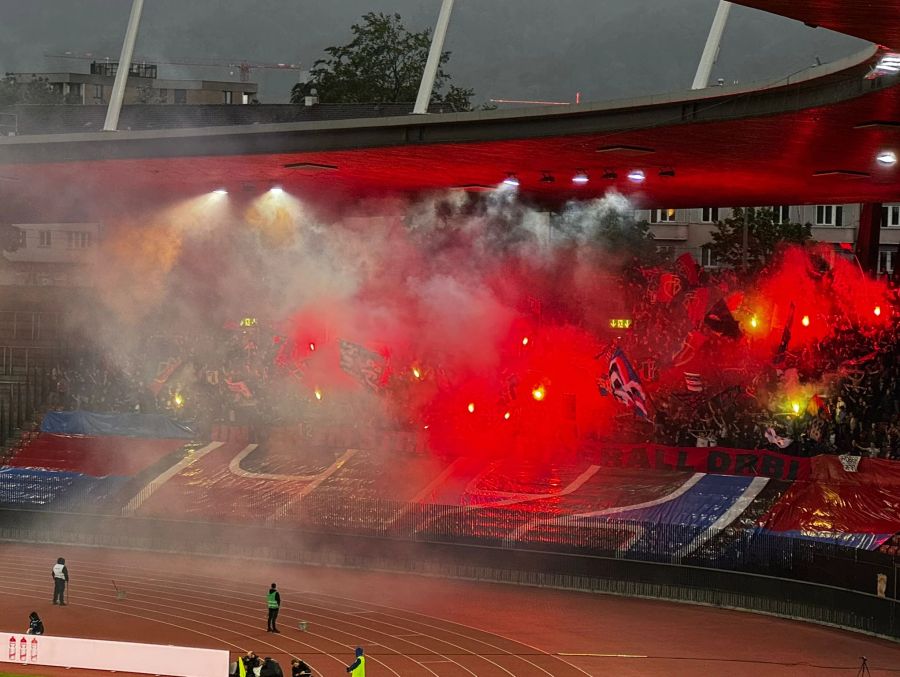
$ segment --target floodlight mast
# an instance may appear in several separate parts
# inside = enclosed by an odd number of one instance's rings
[[[124,96],[143,6],[143,0],[133,0],[118,66],[103,128],[104,131],[116,131]]]
[[[732,4],[726,0],[720,0],[711,26],[691,88],[695,90],[707,88],[712,68],[717,59],[723,33]]]
[[[414,108],[412,114],[423,114],[427,113],[442,52],[445,38],[453,8],[454,0],[443,0],[437,21],[428,56]]]

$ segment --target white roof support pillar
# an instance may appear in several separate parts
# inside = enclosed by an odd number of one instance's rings
[[[116,131],[124,96],[142,11],[143,0],[133,0],[124,40],[112,91],[109,102],[103,130],[108,131]]]
[[[443,0],[432,39],[428,56],[414,108],[412,114],[423,114],[427,113],[442,52],[445,38],[453,8],[454,0]]]
[[[717,60],[722,36],[732,4],[725,0],[720,0],[711,26],[691,88],[695,90],[707,88],[712,67]]]

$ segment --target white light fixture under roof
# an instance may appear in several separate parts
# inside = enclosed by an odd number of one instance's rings
[[[572,182],[577,185],[586,185],[589,181],[589,177],[587,173],[583,170],[577,170],[572,179]]]
[[[214,193],[212,194],[221,195],[226,195],[228,194],[228,190],[224,187],[220,187],[212,191]]]
[[[894,151],[888,150],[883,150],[876,155],[876,159],[879,164],[883,166],[894,166],[897,162],[897,157]]]
[[[870,79],[874,79],[882,76],[900,74],[900,53],[892,52],[886,52],[881,57],[874,67],[865,78]]]
[[[269,191],[270,192],[274,194],[280,194],[284,192],[284,190],[282,186],[277,184],[271,187]]]
[[[502,182],[502,184],[507,187],[516,188],[520,185],[519,179],[517,177],[514,173],[509,173],[506,178]]]
[[[633,169],[628,172],[627,177],[629,180],[635,183],[642,183],[646,177],[644,171],[640,169]]]

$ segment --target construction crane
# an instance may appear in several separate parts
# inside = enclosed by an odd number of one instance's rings
[[[226,63],[212,60],[189,58],[178,58],[170,60],[161,60],[135,56],[132,61],[137,64],[149,64],[204,67],[215,68],[229,68],[231,76],[238,70],[241,83],[250,81],[251,71],[255,69],[269,69],[301,72],[301,65],[292,63],[255,63],[244,60],[237,60]],[[68,51],[61,53],[45,53],[44,57],[97,62],[115,62],[118,60],[107,57],[102,57],[90,52],[83,52]]]

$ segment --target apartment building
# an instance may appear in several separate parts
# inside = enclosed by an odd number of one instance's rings
[[[707,207],[685,209],[665,209],[637,210],[636,219],[648,221],[651,229],[661,248],[665,248],[675,255],[689,251],[705,267],[714,268],[719,265],[709,246],[716,222],[731,217],[731,208]],[[812,225],[812,236],[814,240],[838,245],[844,243],[855,246],[860,217],[861,205],[857,204],[799,205],[798,206],[780,205],[769,206],[781,220]],[[900,243],[900,202],[883,205],[878,268],[878,274],[892,274],[898,264],[898,247]]]
[[[97,261],[97,248],[101,231],[98,223],[41,223],[37,224],[13,224],[18,230],[20,240],[15,251],[2,253],[2,264],[0,268],[0,286],[75,287],[90,286],[92,270]]]
[[[130,66],[124,98],[124,104],[146,103],[163,104],[248,104],[257,100],[258,84],[250,82],[217,81],[197,79],[185,80],[159,79],[157,65],[141,63]],[[28,82],[35,79],[44,81],[72,104],[108,104],[119,64],[115,62],[100,61],[91,63],[89,73],[67,72],[9,73],[19,82]]]

